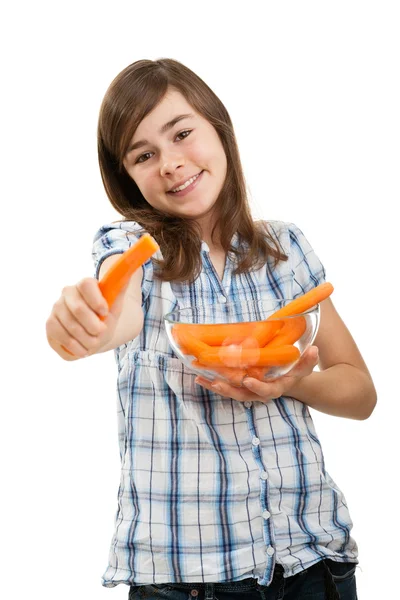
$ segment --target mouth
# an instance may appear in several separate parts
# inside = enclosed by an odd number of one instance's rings
[[[203,171],[193,176],[187,180],[181,185],[171,189],[166,193],[176,196],[184,196],[195,188],[202,177]]]

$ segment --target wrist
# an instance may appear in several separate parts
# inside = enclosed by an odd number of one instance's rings
[[[312,402],[310,402],[310,393],[311,389],[315,384],[318,380],[318,377],[322,374],[318,371],[314,371],[308,375],[302,377],[297,380],[290,389],[289,392],[290,396],[312,407]]]

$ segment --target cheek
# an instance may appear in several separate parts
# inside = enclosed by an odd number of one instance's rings
[[[149,173],[142,171],[140,174],[136,173],[134,177],[131,172],[130,175],[132,179],[133,179],[144,197],[147,199],[155,189],[156,183],[156,177],[155,177]]]

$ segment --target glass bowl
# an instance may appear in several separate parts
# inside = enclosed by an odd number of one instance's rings
[[[241,387],[244,377],[249,376],[268,381],[285,375],[296,365],[303,354],[312,344],[316,336],[319,324],[319,303],[306,312],[297,315],[275,318],[274,313],[288,304],[292,299],[277,300],[270,299],[255,302],[212,304],[199,308],[187,308],[175,310],[165,315],[164,322],[169,341],[175,353],[190,371],[210,380],[225,379],[231,384]]]

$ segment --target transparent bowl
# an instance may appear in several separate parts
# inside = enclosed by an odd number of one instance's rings
[[[305,351],[312,345],[318,330],[320,313],[318,304],[307,312],[292,316],[275,318],[274,313],[292,301],[291,299],[277,300],[269,299],[264,301],[217,304],[211,304],[202,308],[187,308],[175,310],[165,315],[164,322],[169,341],[175,353],[189,370],[210,380],[223,379],[234,385],[241,386],[245,376],[255,377],[260,380],[271,380],[285,375],[296,365]]]

